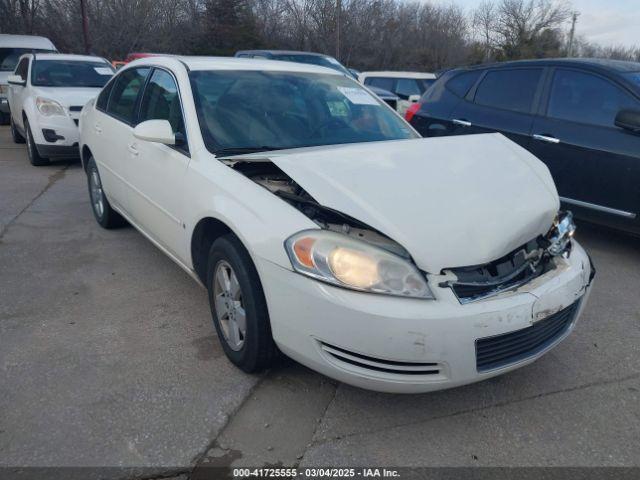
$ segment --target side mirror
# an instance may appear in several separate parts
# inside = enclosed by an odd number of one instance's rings
[[[159,143],[167,145],[176,145],[176,137],[170,124],[167,120],[148,120],[137,125],[134,129],[133,134],[135,138],[146,141],[155,143]]]
[[[13,85],[25,86],[26,82],[21,76],[17,75],[9,75],[7,79],[7,83]]]
[[[421,97],[421,96],[416,94],[414,95],[410,95],[408,99],[409,102],[412,103],[417,103],[420,101]]]
[[[617,127],[630,131],[634,133],[640,133],[640,111],[632,110],[622,110],[616,115],[614,123]]]

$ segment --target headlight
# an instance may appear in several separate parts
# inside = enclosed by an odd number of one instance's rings
[[[321,230],[308,230],[294,235],[285,242],[285,246],[295,272],[332,284],[360,291],[426,299],[434,298],[424,277],[412,263],[383,249],[338,233]]]
[[[8,85],[0,85],[0,95],[7,95],[8,91]]]
[[[36,106],[38,110],[42,115],[47,116],[55,116],[53,115],[67,116],[66,109],[59,103],[53,100],[40,97],[36,97]]]

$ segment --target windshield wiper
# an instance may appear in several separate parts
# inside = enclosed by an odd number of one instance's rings
[[[246,154],[269,151],[286,149],[293,147],[273,146],[254,146],[250,147],[231,147],[219,149],[214,152],[216,156],[230,156],[235,155]]]

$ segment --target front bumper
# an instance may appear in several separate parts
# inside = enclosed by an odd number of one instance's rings
[[[40,155],[46,158],[61,157],[79,157],[79,130],[77,122],[79,114],[72,114],[72,116],[55,116],[47,117],[39,115],[35,118],[30,119],[30,123],[31,129],[36,146]],[[48,130],[55,133],[56,141],[50,141],[51,133],[48,140],[42,130]]]
[[[478,381],[504,373],[533,362],[568,336],[585,305],[590,291],[591,272],[590,259],[576,241],[569,259],[558,258],[556,268],[512,292],[505,292],[493,297],[462,305],[448,288],[439,288],[435,279],[429,280],[437,300],[418,300],[355,292],[320,283],[264,260],[257,261],[269,309],[274,340],[282,351],[304,365],[338,380],[359,387],[386,392],[415,393],[445,389]],[[482,339],[528,328],[577,302],[576,311],[565,328],[548,343],[534,353],[507,365],[487,371],[477,368],[476,341]]]

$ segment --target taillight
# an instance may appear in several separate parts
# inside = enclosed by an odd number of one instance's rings
[[[405,113],[405,117],[406,121],[410,122],[416,113],[420,110],[421,106],[421,102],[417,102],[412,104],[408,107],[408,108]]]

